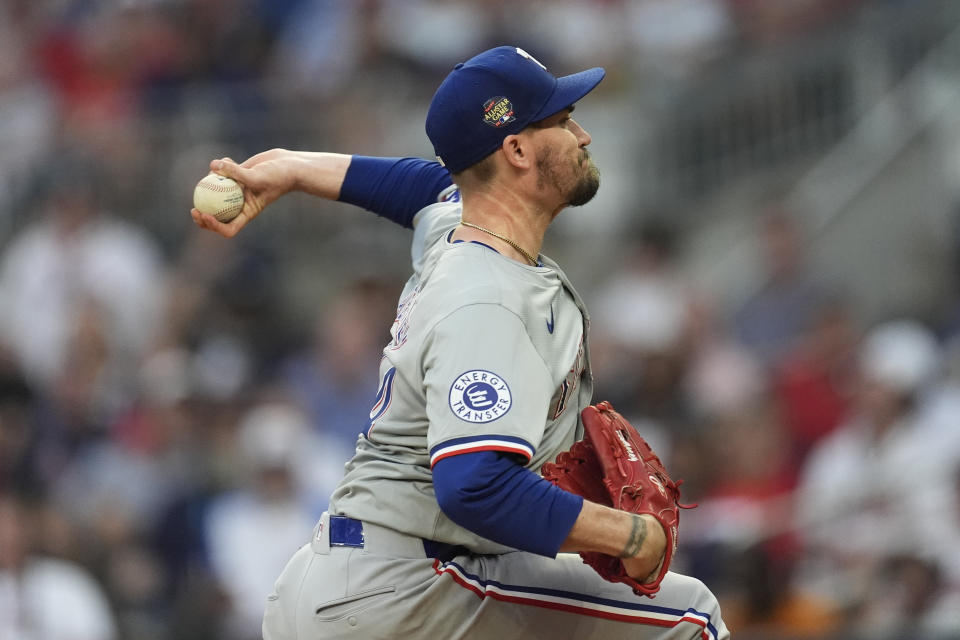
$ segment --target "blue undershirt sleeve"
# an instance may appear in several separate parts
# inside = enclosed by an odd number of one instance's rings
[[[338,200],[359,206],[404,227],[411,228],[414,215],[427,205],[437,202],[437,195],[452,184],[451,175],[439,163],[417,158],[385,158],[362,156],[353,156],[343,181]]]
[[[514,461],[508,454],[494,451],[480,451],[452,456],[438,461],[433,468],[434,486],[438,502],[443,512],[454,522],[486,538],[511,547],[554,558],[567,537],[582,508],[583,498],[560,489]]]

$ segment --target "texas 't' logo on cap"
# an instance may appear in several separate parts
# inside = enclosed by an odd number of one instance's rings
[[[509,99],[503,96],[497,96],[486,100],[483,105],[483,121],[488,125],[497,128],[515,120],[513,105]]]

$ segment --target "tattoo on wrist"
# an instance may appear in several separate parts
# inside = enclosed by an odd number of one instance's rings
[[[646,522],[638,515],[632,515],[632,528],[626,546],[619,556],[623,558],[631,558],[636,556],[640,551],[647,536],[647,531]]]

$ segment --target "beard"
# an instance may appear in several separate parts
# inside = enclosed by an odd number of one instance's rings
[[[586,171],[576,183],[574,187],[567,196],[567,204],[570,206],[581,206],[592,200],[598,191],[600,184],[600,171],[593,163],[588,154],[586,158]]]
[[[553,187],[562,194],[566,205],[571,206],[581,206],[592,200],[599,188],[600,182],[600,171],[593,163],[589,153],[586,149],[581,149],[576,163],[570,164],[564,163],[559,160],[555,150],[547,148],[537,158],[537,167],[539,172],[538,185],[541,189],[549,185]]]

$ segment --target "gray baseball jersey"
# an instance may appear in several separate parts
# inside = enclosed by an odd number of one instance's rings
[[[412,249],[415,272],[404,289],[380,368],[381,383],[367,429],[359,437],[356,454],[347,466],[346,475],[331,499],[330,511],[420,537],[468,548],[477,553],[502,553],[508,549],[453,523],[439,508],[432,486],[431,466],[444,457],[472,451],[493,450],[519,454],[533,471],[571,445],[577,434],[579,413],[591,400],[592,388],[585,337],[588,320],[584,305],[562,270],[546,257],[540,266],[524,265],[475,242],[451,242],[450,237],[459,220],[461,208],[458,202],[442,202],[426,208],[417,215]]]
[[[366,431],[359,436],[357,451],[331,501],[331,515],[323,514],[311,540],[293,556],[269,595],[262,626],[265,640],[373,639],[416,638],[524,640],[537,637],[618,640],[728,640],[715,596],[698,580],[668,572],[655,601],[635,596],[627,584],[606,582],[575,554],[560,554],[555,558],[509,549],[454,524],[440,511],[433,488],[431,467],[438,459],[472,451],[492,450],[516,453],[535,471],[580,436],[579,413],[590,401],[592,389],[586,345],[588,318],[580,299],[561,270],[547,258],[537,268],[513,261],[478,243],[450,241],[460,217],[459,203],[429,205],[417,215],[413,246],[415,273],[405,287],[381,366],[381,383]],[[436,541],[454,546],[438,555]]]

